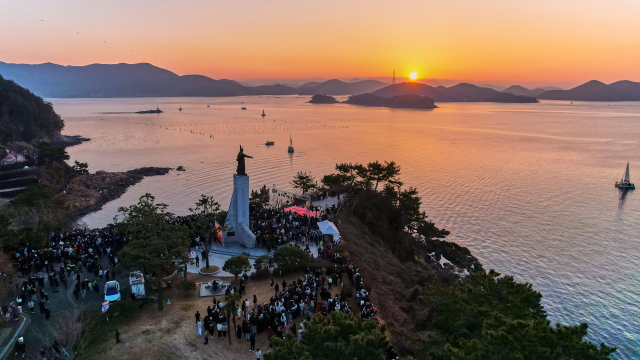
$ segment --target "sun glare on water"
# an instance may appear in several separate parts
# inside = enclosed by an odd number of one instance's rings
[[[417,79],[418,75],[416,72],[412,72],[410,75],[410,79],[415,80]]]

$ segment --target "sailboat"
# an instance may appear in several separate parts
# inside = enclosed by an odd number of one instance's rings
[[[290,134],[290,146],[288,148],[288,153],[293,153],[294,151],[294,149],[292,145],[292,139]]]
[[[635,189],[635,185],[634,184],[630,182],[629,167],[629,163],[628,161],[625,173],[622,179],[618,182],[616,182],[615,186],[621,189]]]
[[[180,104],[179,111],[182,111],[181,105]]]
[[[263,117],[267,116],[266,115],[264,111],[264,108],[263,111],[261,115]]]

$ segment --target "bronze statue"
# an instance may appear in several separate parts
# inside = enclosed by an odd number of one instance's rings
[[[238,163],[237,168],[237,175],[242,176],[246,176],[245,167],[245,158],[251,158],[253,157],[245,154],[244,154],[242,146],[240,144],[240,150],[236,159]]]

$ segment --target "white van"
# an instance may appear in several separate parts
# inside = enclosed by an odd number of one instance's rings
[[[137,270],[136,272],[130,272],[129,280],[131,291],[134,296],[135,300],[141,299],[146,297],[145,288],[144,283],[145,283],[143,274]]]

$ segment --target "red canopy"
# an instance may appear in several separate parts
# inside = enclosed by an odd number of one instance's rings
[[[305,208],[297,206],[292,206],[290,207],[284,209],[284,210],[289,212],[293,212],[297,213],[301,215],[306,215],[316,217],[320,217],[319,212],[315,211],[310,211]]]

